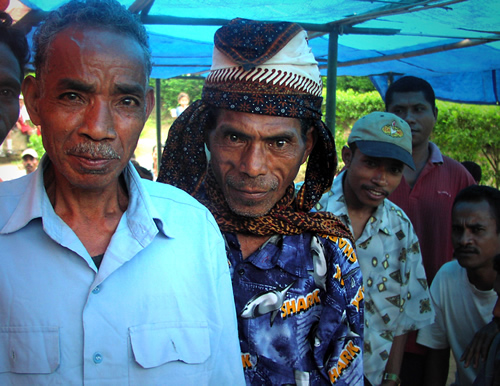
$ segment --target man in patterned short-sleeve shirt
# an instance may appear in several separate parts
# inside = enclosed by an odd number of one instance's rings
[[[362,356],[363,310],[362,279],[349,230],[331,213],[310,213],[310,209],[331,184],[337,163],[334,141],[331,134],[321,120],[321,80],[317,63],[308,46],[306,32],[295,23],[267,23],[237,19],[217,31],[212,69],[205,83],[202,99],[192,104],[172,125],[164,152],[158,181],[171,183],[190,192],[211,210],[223,233],[232,274],[242,359],[247,384],[264,385],[307,384],[329,384],[358,385],[363,383]],[[295,197],[293,181],[301,164],[309,158],[305,184]],[[207,168],[206,145],[211,155]]]
[[[418,329],[431,323],[434,317],[417,237],[410,221],[402,210],[386,198],[398,185],[401,180],[404,164],[414,167],[411,155],[411,132],[407,123],[393,114],[374,111],[356,122],[348,139],[348,147],[343,147],[342,156],[347,168],[334,181],[331,191],[325,194],[316,206],[314,210],[328,211],[338,216],[353,232],[365,289],[365,310],[364,373],[369,382],[374,385],[398,384],[401,361],[408,331]]]

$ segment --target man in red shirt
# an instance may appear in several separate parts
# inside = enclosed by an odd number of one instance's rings
[[[388,198],[402,208],[411,220],[419,239],[424,266],[429,285],[441,266],[452,259],[451,226],[451,211],[454,198],[460,190],[476,183],[468,171],[458,162],[441,154],[439,148],[429,140],[437,119],[438,110],[435,104],[435,94],[430,84],[422,79],[410,76],[406,76],[393,83],[386,92],[385,100],[386,110],[404,119],[410,126],[412,133],[412,155],[416,169],[405,168],[400,185]],[[401,372],[401,377],[404,384],[422,385],[425,363],[425,349],[415,343],[415,334],[409,337]]]

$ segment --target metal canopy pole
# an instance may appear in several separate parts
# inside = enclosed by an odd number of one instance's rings
[[[337,76],[338,43],[338,29],[336,28],[330,32],[329,37],[328,56],[327,73],[326,90],[327,88],[326,103],[326,108],[325,121],[327,126],[335,137],[336,94]]]

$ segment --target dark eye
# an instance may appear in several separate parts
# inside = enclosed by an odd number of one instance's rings
[[[0,96],[4,98],[16,98],[16,93],[11,89],[1,89],[0,92]]]
[[[403,170],[401,169],[403,168],[395,167],[397,168],[392,168],[391,170],[392,174],[397,175],[401,174]]]
[[[472,232],[472,233],[477,234],[481,232],[482,230],[483,232],[483,228],[481,227],[476,227],[478,226],[474,227],[471,228]]]
[[[72,101],[78,101],[80,98],[78,94],[73,92],[65,92],[67,93],[63,93],[59,98],[63,100]]]
[[[365,164],[369,167],[376,167],[377,165],[377,164],[374,160],[370,159],[366,159],[365,162]]]
[[[281,140],[276,140],[275,143],[275,147],[278,148],[282,148],[286,145],[287,141],[285,140],[279,139]]]
[[[122,100],[122,104],[128,106],[140,106],[140,103],[138,99],[137,98],[127,97]]]

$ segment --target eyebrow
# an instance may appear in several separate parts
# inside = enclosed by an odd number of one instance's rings
[[[114,92],[117,94],[128,94],[140,96],[145,94],[144,87],[138,84],[130,84],[118,83],[120,84],[115,84],[114,88]]]
[[[58,87],[64,89],[70,89],[83,92],[90,92],[95,91],[95,86],[82,82],[81,81],[69,78],[63,78],[58,81]]]

